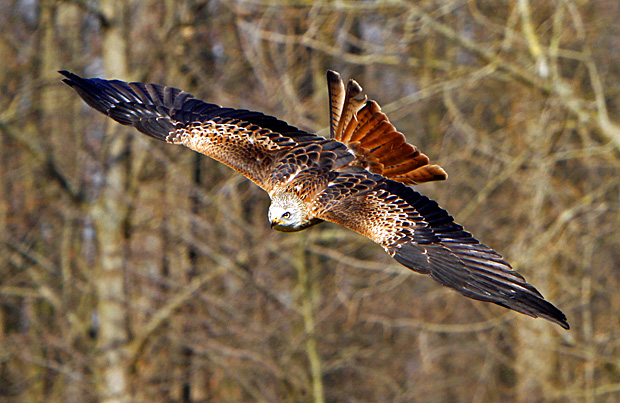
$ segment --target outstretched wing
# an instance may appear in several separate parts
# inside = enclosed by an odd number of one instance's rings
[[[342,173],[330,183],[326,189],[314,199],[313,208],[318,218],[339,224],[358,232],[384,247],[398,262],[417,272],[429,275],[440,283],[453,289],[470,298],[497,304],[533,317],[542,317],[558,324],[565,329],[569,328],[565,315],[549,302],[505,261],[499,254],[477,240],[433,201],[400,183],[369,173]]]
[[[85,79],[67,71],[59,71],[66,77],[63,81],[75,90],[87,104],[122,124],[134,126],[139,131],[152,137],[175,144],[181,144],[224,163],[247,177],[264,189],[268,191],[280,181],[284,181],[301,167],[283,165],[282,159],[291,160],[287,154],[292,152],[297,163],[315,164],[322,159],[321,164],[328,164],[330,168],[337,169],[349,163],[353,158],[343,144],[301,130],[273,117],[249,110],[226,108],[199,100],[192,95],[175,88],[153,84],[129,83],[117,80]],[[274,175],[273,168],[277,165],[279,171]]]
[[[330,133],[332,138],[345,144],[354,152],[361,168],[366,169],[370,172],[382,175],[393,180],[407,184],[414,184],[438,180],[444,180],[448,177],[446,173],[439,165],[429,165],[429,158],[414,146],[406,142],[405,136],[394,127],[375,101],[355,98],[362,93],[362,88],[355,80],[349,80],[346,89],[339,73],[329,70],[327,74],[330,106]]]

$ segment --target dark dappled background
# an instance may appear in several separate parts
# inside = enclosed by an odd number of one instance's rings
[[[614,402],[620,400],[620,104],[620,3],[614,0],[572,1],[344,1],[0,0],[0,400],[10,402],[322,402],[497,401]],[[450,180],[416,188],[436,200],[481,240],[497,250],[568,317],[572,330],[469,299],[403,269],[366,238],[328,223],[294,235],[271,232],[267,219],[268,197],[260,189],[222,165],[183,148],[151,140],[88,109],[73,91],[60,83],[59,68],[83,75],[160,83],[182,88],[205,100],[229,106],[264,111],[305,129],[326,134],[328,118],[325,70],[334,69],[357,80],[411,142],[448,171]]]

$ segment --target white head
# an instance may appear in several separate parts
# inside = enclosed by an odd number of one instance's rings
[[[293,193],[287,192],[275,194],[272,199],[272,203],[269,208],[268,217],[273,229],[284,232],[293,232],[302,230],[323,220],[311,218],[307,210],[306,205],[298,196]]]

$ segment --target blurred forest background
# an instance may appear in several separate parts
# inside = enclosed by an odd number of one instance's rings
[[[620,3],[614,0],[305,1],[105,0],[0,0],[0,402],[440,402],[444,401],[613,402],[620,401]],[[268,195],[226,167],[186,149],[150,139],[91,110],[60,79],[59,68],[84,75],[164,84],[181,88],[205,100],[228,106],[262,111],[319,134],[328,134],[326,69],[357,79],[410,141],[448,171],[449,181],[416,187],[442,205],[482,241],[497,250],[569,318],[570,330],[464,297],[399,266],[375,244],[352,232],[327,223],[293,235],[273,232],[267,222]]]

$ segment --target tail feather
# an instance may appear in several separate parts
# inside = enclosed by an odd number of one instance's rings
[[[368,101],[353,98],[362,93],[362,89],[355,80],[350,80],[346,89],[339,74],[328,70],[327,77],[330,101],[330,121],[331,137],[346,144],[355,155],[360,166],[374,173],[381,174],[391,179],[407,184],[411,184],[439,180],[446,180],[447,173],[436,164],[423,169],[422,165],[429,164],[428,157],[421,153],[412,145],[406,142],[405,136],[397,131],[375,101]],[[415,163],[410,163],[413,158]]]
[[[346,129],[350,121],[356,119],[356,114],[363,105],[365,100],[360,100],[355,98],[362,92],[361,86],[354,80],[349,80],[346,89],[340,75],[336,72],[329,70],[327,76],[330,105],[330,138],[340,141],[346,144],[348,141]]]

